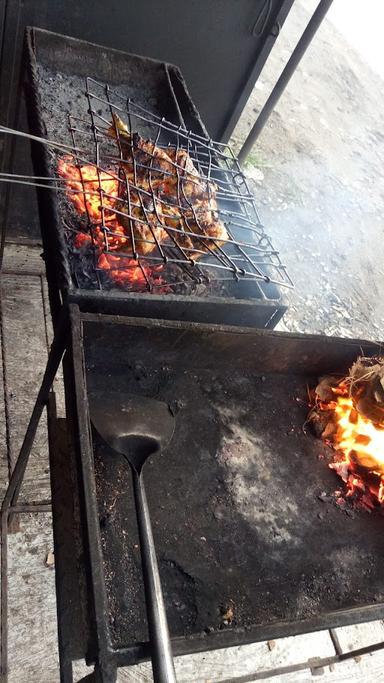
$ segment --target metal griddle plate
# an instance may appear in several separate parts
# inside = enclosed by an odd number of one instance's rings
[[[372,355],[379,347],[364,342],[268,333],[252,330],[133,319],[102,324],[85,315],[84,336],[88,391],[114,389],[151,396],[170,403],[177,412],[175,436],[165,453],[147,464],[146,483],[172,637],[208,633],[206,648],[355,622],[381,616],[384,596],[384,519],[379,514],[357,513],[351,517],[335,505],[321,503],[318,496],[323,490],[331,494],[341,483],[322,458],[324,444],[302,430],[307,411],[306,389],[322,372],[344,371],[361,351]],[[125,463],[117,460],[94,438],[95,470],[112,642],[116,648],[146,639],[145,615],[130,474]],[[234,616],[232,625],[223,625],[223,613],[231,605]]]

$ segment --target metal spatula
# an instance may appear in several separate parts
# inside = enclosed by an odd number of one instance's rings
[[[140,396],[116,392],[103,392],[101,393],[90,393],[89,397],[91,421],[99,434],[109,447],[126,458],[132,469],[133,483],[140,544],[149,634],[152,647],[152,664],[154,680],[159,683],[176,683],[168,626],[153,537],[142,472],[143,467],[148,457],[160,452],[170,441],[174,432],[175,422],[168,405],[159,401]]]

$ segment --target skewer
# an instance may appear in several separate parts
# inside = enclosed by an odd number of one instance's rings
[[[52,141],[46,138],[41,137],[28,133],[0,125],[0,133],[2,133],[16,136],[39,142],[47,146],[57,148],[62,150],[71,151],[77,153],[87,154],[84,150],[83,150],[64,143],[60,143]]]
[[[66,179],[41,176],[32,176],[20,174],[9,174],[0,172],[0,182],[18,184],[26,186],[48,189],[78,195],[84,195],[83,189],[73,189],[68,187]],[[220,242],[230,245],[232,244],[238,247],[248,248],[255,252],[260,252],[264,257],[268,256],[272,256],[278,253],[273,250],[268,250],[253,243],[243,242],[237,240],[221,238]],[[170,226],[166,226],[166,232],[194,237],[195,233]],[[37,180],[35,179],[48,180],[52,182],[62,181],[65,185],[58,186],[35,182],[31,182],[23,179]],[[112,214],[130,217],[127,213],[111,207],[106,207],[106,210]],[[86,190],[85,194],[100,197],[99,191]],[[201,241],[207,241],[213,239],[208,235],[200,234]],[[138,217],[132,216],[133,220],[146,225],[146,222]],[[107,193],[102,193],[106,198],[115,199],[115,196]],[[114,234],[113,229],[109,231],[112,237]],[[95,228],[98,223],[95,220],[94,224]],[[98,182],[96,180],[86,182]],[[115,236],[120,236],[117,232]]]
[[[24,174],[0,173],[0,182],[16,184],[59,191],[67,194],[82,195],[86,203],[86,195],[99,197],[102,202],[102,197],[116,199],[116,196],[104,192],[99,178],[85,181],[88,185],[92,183],[97,183],[98,188],[94,190],[74,189],[70,187],[71,180],[61,177],[33,176]],[[104,170],[96,163],[87,158],[88,153],[75,145],[56,142],[45,138],[0,125],[0,133],[12,135],[38,142],[47,146],[73,155],[75,164],[79,169],[79,182],[81,182],[81,164],[90,165],[96,168],[98,172],[102,171],[120,183],[125,181],[111,170]],[[247,242],[241,243],[230,238],[220,240],[221,244],[234,245],[243,251],[242,247],[251,249],[254,251],[262,253],[264,257],[273,257],[275,252]],[[241,269],[243,275],[267,281],[274,282],[272,278],[264,276],[259,270],[256,262],[252,263],[247,254],[247,258],[257,272],[251,272]],[[196,233],[166,226],[168,234],[179,233],[195,238]],[[108,207],[108,211],[118,217],[118,215],[129,216],[126,212],[122,212],[117,208]],[[259,225],[242,226],[259,236]],[[198,234],[203,243],[212,239],[209,235]],[[205,264],[213,267],[233,270],[226,265],[211,264]],[[142,188],[136,188],[132,184],[132,189],[152,196]],[[140,223],[147,223],[134,215],[134,220]],[[290,287],[290,283],[280,282],[278,284]],[[231,218],[238,216],[231,216],[231,212],[224,211]],[[165,206],[167,202],[161,200]],[[98,225],[96,220],[94,226]],[[86,157],[81,158],[80,154]],[[202,255],[206,253],[202,250]]]

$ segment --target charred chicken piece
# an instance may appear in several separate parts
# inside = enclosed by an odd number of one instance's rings
[[[155,198],[156,208],[151,197],[146,194],[139,196],[138,192],[130,188],[129,193],[129,204],[125,200],[122,204],[122,213],[119,214],[119,220],[125,229],[125,233],[129,238],[127,246],[141,255],[145,255],[153,251],[157,245],[165,242],[168,238],[168,234],[158,218],[157,213],[160,209],[160,204]],[[129,216],[127,211],[129,205]],[[122,215],[127,212],[127,215]]]
[[[189,257],[195,260],[201,256],[201,252],[207,252],[219,246],[228,239],[228,234],[224,225],[218,218],[216,201],[214,197],[209,198],[203,197],[184,207],[161,204],[161,218],[165,225],[179,231],[174,233],[174,237],[180,246],[189,250],[195,253],[190,253]]]
[[[129,176],[133,183],[135,174],[139,184],[145,178],[155,181],[163,181],[167,175],[171,176],[175,173],[175,168],[173,163],[165,150],[155,145],[152,141],[141,138],[137,133],[130,134],[127,127],[116,114],[113,114],[113,123],[107,131],[109,135],[119,141],[124,159],[122,163]]]
[[[129,197],[124,189],[120,198],[123,213],[127,212],[127,219],[123,215],[120,219],[125,228],[133,231],[137,251],[142,254],[150,253],[156,246],[156,240],[160,243],[175,244],[188,251],[188,257],[196,261],[202,254],[218,247],[229,238],[227,230],[219,218],[216,198],[217,188],[215,183],[200,175],[187,151],[170,147],[166,149],[160,147],[150,140],[145,140],[136,133],[131,134],[121,119],[114,113],[112,124],[108,130],[108,134],[118,140],[124,158],[120,163],[126,175]]]

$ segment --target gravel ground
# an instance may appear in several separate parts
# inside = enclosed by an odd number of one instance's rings
[[[262,219],[296,286],[287,296],[290,308],[279,327],[285,330],[381,340],[384,309],[380,286],[384,279],[383,211],[384,197],[381,175],[384,157],[384,132],[382,128],[384,102],[380,95],[384,83],[345,41],[330,22],[326,19],[248,158],[246,168],[259,204]],[[247,134],[317,3],[300,1],[296,2],[233,136],[236,148]]]

